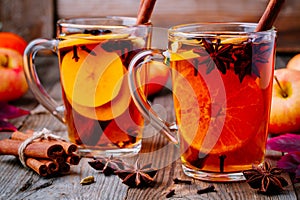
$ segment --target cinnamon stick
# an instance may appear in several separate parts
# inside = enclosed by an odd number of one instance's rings
[[[149,21],[151,17],[154,7],[154,6],[156,2],[156,0],[141,0],[139,11],[137,17],[137,24],[144,24],[149,23]]]
[[[70,165],[67,163],[61,163],[59,166],[59,173],[61,174],[65,174],[69,172],[70,170]]]
[[[58,172],[59,168],[59,164],[56,162],[52,160],[40,159],[41,160],[37,160],[39,161],[45,165],[46,165],[48,174],[53,174],[57,172]]]
[[[25,160],[27,166],[32,169],[40,175],[43,176],[47,176],[48,174],[48,170],[47,166],[43,163],[33,158],[27,158],[26,161]]]
[[[258,23],[258,25],[255,30],[256,32],[269,30],[273,26],[274,22],[278,15],[281,9],[283,4],[284,4],[285,0],[270,0],[265,11],[264,12]]]
[[[11,138],[11,139],[24,141],[24,140],[28,139],[28,138],[33,136],[33,131],[27,131],[27,133],[25,133],[18,131],[16,131],[12,133]],[[66,154],[70,155],[74,152],[77,151],[77,146],[74,144],[58,140],[55,141],[60,144],[63,148],[66,153]]]
[[[63,155],[64,151],[62,146],[61,145],[54,141],[45,141],[41,142],[37,141],[36,142],[30,143],[25,149],[24,154],[26,157],[39,158],[55,158],[56,156]],[[21,141],[10,139],[3,139],[5,140],[0,140],[0,155],[13,155],[18,156],[18,150],[23,141]]]
[[[72,165],[78,165],[80,161],[80,156],[79,156],[76,154],[72,154],[70,155],[66,158],[66,162]]]

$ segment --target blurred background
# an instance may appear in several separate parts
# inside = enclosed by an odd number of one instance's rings
[[[0,31],[9,31],[17,33],[29,41],[37,37],[50,38],[55,36],[55,23],[58,18],[96,16],[113,15],[136,16],[140,0],[45,0],[0,0]],[[251,22],[258,22],[269,0],[157,0],[152,16],[153,25],[166,28],[176,24],[192,22],[232,21]],[[276,21],[275,25],[278,31],[278,46],[277,51],[283,53],[291,53],[300,52],[300,0],[286,0],[285,4]]]

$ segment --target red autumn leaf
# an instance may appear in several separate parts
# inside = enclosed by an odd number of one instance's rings
[[[0,102],[0,119],[11,119],[26,115],[28,115],[30,112],[26,110],[7,104],[9,103],[4,102]]]
[[[7,121],[7,120],[30,114],[30,112],[26,110],[7,104],[9,103],[4,102],[0,102],[0,131],[16,131],[17,129],[14,125]]]
[[[300,180],[300,165],[298,165],[298,167],[296,171],[296,177],[295,178],[299,180]]]
[[[268,140],[267,143],[267,148],[273,150],[284,152],[291,152],[300,151],[300,135],[287,133],[283,135],[277,136]]]
[[[6,121],[2,120],[0,120],[0,132],[3,131],[16,131],[17,129],[14,125]]]
[[[300,165],[300,152],[291,152],[281,157],[281,158],[277,163],[277,165],[278,167],[283,169],[288,172],[292,172],[294,173]]]

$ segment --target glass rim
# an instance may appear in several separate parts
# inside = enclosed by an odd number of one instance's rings
[[[67,28],[103,28],[101,27],[109,28],[113,28],[117,29],[135,27],[147,27],[151,24],[136,24],[137,19],[136,17],[122,16],[100,16],[96,17],[78,17],[62,18],[58,20],[57,20],[56,24],[59,26]],[[108,21],[110,20],[115,21],[120,21],[124,23],[124,24],[111,25],[103,22]]]
[[[239,36],[243,35],[247,36],[255,34],[270,34],[278,32],[274,26],[268,30],[255,32],[255,28],[257,27],[258,23],[242,22],[198,22],[196,23],[190,23],[177,25],[173,26],[168,29],[169,34],[173,34],[180,33],[186,36],[201,35],[207,35],[211,36],[218,35],[239,35]],[[250,29],[246,31],[237,30],[239,29],[237,28],[244,28],[242,27]],[[228,30],[220,29],[221,27],[228,27]],[[206,28],[202,30],[201,31],[202,28]]]

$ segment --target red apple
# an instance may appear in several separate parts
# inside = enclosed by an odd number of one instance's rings
[[[273,84],[273,89],[271,109],[269,127],[269,132],[276,134],[290,132],[300,132],[300,71],[284,68],[282,69],[277,69],[274,74],[275,80]]]
[[[300,54],[298,54],[296,55],[290,59],[288,63],[287,64],[287,68],[290,69],[300,70]]]
[[[151,61],[149,64],[149,70],[148,81],[146,85],[147,89],[147,92],[149,96],[157,93],[163,89],[167,82],[170,76],[170,72],[169,67],[160,62],[155,61]]]
[[[1,48],[0,46],[0,82],[1,80],[0,89],[0,101],[8,101],[15,100],[21,97],[28,89],[28,87],[23,70],[23,59],[22,55],[19,51],[7,48]]]
[[[14,33],[10,32],[0,32],[0,47],[3,48],[13,49],[17,51],[22,55],[27,45],[27,42],[20,36]]]

